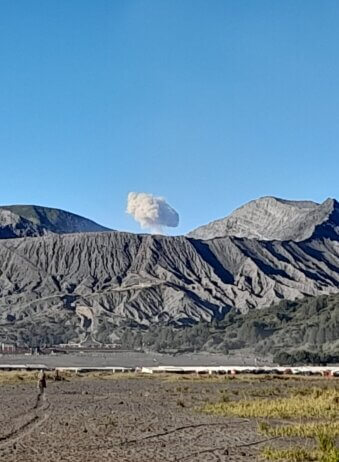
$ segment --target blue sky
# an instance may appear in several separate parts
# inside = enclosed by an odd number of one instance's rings
[[[62,208],[91,218],[115,229],[138,231],[139,227],[125,212],[127,192],[132,191],[147,192],[163,196],[180,213],[181,223],[174,233],[184,233],[200,225],[229,214],[235,207],[260,196],[273,195],[285,198],[322,201],[328,197],[339,197],[339,46],[339,2],[334,0],[36,0],[0,0],[0,108],[1,204],[32,203]]]

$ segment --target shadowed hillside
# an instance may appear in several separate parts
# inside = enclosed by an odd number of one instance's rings
[[[14,205],[12,206],[4,206],[0,207],[0,238],[30,237],[41,236],[50,233],[56,233],[60,234],[64,233],[93,232],[108,231],[108,229],[92,221],[72,213],[57,209],[32,205]]]
[[[276,305],[259,310],[254,310],[244,315],[233,311],[229,312],[222,321],[214,321],[210,323],[199,323],[194,326],[180,329],[172,326],[153,327],[141,333],[137,330],[127,329],[122,336],[123,348],[146,348],[158,351],[182,350],[194,351],[231,352],[238,349],[249,348],[253,349],[259,354],[265,354],[289,353],[297,358],[297,353],[306,351],[320,355],[335,355],[339,360],[339,294],[325,296],[309,297],[296,301],[283,301]],[[291,364],[291,360],[284,363]]]

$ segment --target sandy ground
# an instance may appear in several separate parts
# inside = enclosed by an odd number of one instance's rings
[[[0,386],[0,405],[2,417],[0,427],[0,461],[46,461],[46,457],[53,461],[131,461],[135,462],[168,461],[221,461],[250,460],[255,457],[256,449],[246,445],[257,440],[256,424],[245,419],[228,419],[208,416],[197,412],[195,408],[205,403],[207,399],[220,398],[219,388],[226,388],[224,383],[203,383],[169,382],[152,378],[106,380],[73,380],[69,382],[48,383],[47,393],[38,400],[35,384],[5,385]]]
[[[98,353],[88,353],[45,355],[10,355],[8,354],[0,355],[0,365],[11,364],[43,364],[49,367],[87,367],[92,366],[101,367],[110,366],[133,367],[165,365],[184,366],[214,366],[218,365],[225,366],[232,365],[236,366],[249,365],[271,365],[270,361],[260,358],[256,360],[252,352],[248,351],[242,351],[244,352],[228,355],[205,353],[179,354],[174,356],[170,355],[155,353],[128,352]]]
[[[45,395],[39,396],[35,383],[0,384],[0,460],[8,462],[37,462],[41,461],[98,462],[106,461],[127,462],[213,461],[228,462],[257,460],[260,448],[268,439],[257,433],[257,423],[255,419],[217,417],[202,414],[199,409],[205,403],[220,400],[224,390],[239,397],[245,396],[250,389],[262,390],[276,385],[272,379],[268,382],[257,380],[253,384],[250,380],[238,379],[233,380],[201,378],[197,379],[182,377],[178,379],[173,377],[165,378],[133,376],[129,374],[119,378],[74,378],[58,382],[49,381]],[[287,387],[280,380],[278,386]]]

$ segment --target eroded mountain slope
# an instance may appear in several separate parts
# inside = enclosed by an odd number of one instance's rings
[[[36,330],[55,340],[84,340],[90,333],[93,340],[111,342],[116,326],[129,320],[141,325],[172,322],[183,324],[202,319],[222,318],[232,306],[244,312],[272,304],[283,298],[294,299],[309,295],[327,294],[337,292],[339,287],[339,240],[327,237],[311,239],[303,242],[258,241],[251,239],[228,237],[204,241],[181,237],[152,236],[115,232],[65,235],[49,235],[37,238],[0,240],[0,339],[12,334],[24,340],[29,333]]]

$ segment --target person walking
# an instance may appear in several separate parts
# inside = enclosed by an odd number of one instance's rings
[[[40,393],[44,393],[44,391],[47,385],[46,380],[46,375],[44,370],[42,369],[41,369],[38,375],[38,383],[37,385],[40,392]]]

